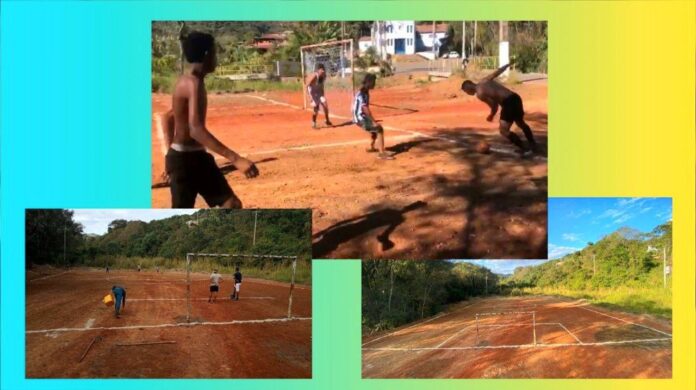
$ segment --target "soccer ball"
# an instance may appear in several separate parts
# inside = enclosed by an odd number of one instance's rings
[[[490,146],[488,143],[484,141],[480,141],[476,146],[475,149],[478,153],[485,154],[489,153],[490,151]]]

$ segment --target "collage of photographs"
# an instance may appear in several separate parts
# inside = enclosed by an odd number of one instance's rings
[[[350,326],[361,329],[361,378],[528,378],[672,378],[672,197],[548,197],[549,66],[547,21],[461,21],[399,20],[333,21],[161,21],[151,23],[151,124],[151,208],[27,208],[25,212],[25,266],[26,378],[313,378],[313,326],[322,326],[313,317],[313,261],[360,262],[361,319]]]

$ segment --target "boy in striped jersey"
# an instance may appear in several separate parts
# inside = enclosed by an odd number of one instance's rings
[[[369,90],[374,88],[376,81],[376,75],[367,73],[365,76],[361,88],[354,98],[352,110],[353,122],[371,134],[371,144],[367,152],[375,152],[379,151],[378,158],[385,160],[394,160],[393,156],[385,151],[384,140],[384,132],[382,126],[377,123],[372,114],[369,107]],[[374,148],[376,140],[378,144],[378,149]]]

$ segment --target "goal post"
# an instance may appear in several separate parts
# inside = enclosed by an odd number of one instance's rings
[[[232,265],[234,267],[240,265],[240,261],[251,259],[257,261],[288,262],[290,275],[289,274],[290,283],[288,295],[287,314],[287,318],[292,318],[292,312],[293,294],[295,286],[295,280],[297,265],[297,256],[277,255],[238,254],[218,253],[186,253],[186,321],[191,322],[192,305],[191,288],[191,275],[194,261],[199,258],[210,258],[227,259],[232,261],[237,260],[239,261],[233,264],[226,262],[220,263],[220,265],[228,267]],[[244,266],[250,267],[248,264]]]
[[[346,90],[346,95],[350,91],[350,96],[346,98],[348,102],[342,102],[343,97],[340,98],[339,105],[347,104],[348,109],[352,103],[352,99],[355,94],[354,69],[354,43],[352,39],[347,39],[343,40],[330,41],[309,45],[301,46],[300,51],[302,83],[303,83],[303,108],[307,110],[309,97],[307,90],[304,85],[307,75],[315,71],[317,64],[323,64],[326,72],[326,87],[333,90],[337,89]]]

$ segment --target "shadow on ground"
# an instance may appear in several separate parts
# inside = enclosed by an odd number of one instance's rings
[[[493,152],[485,154],[475,152],[475,146],[482,140],[502,149],[513,150],[509,143],[498,135],[486,134],[487,129],[456,128],[440,130],[430,138],[418,139],[393,145],[388,148],[393,154],[427,159],[433,153],[445,153],[462,167],[461,173],[440,173],[438,168],[433,175],[415,175],[399,188],[427,185],[431,190],[419,197],[419,202],[404,206],[397,201],[387,200],[369,205],[361,216],[341,221],[313,236],[313,258],[355,258],[444,259],[489,258],[541,259],[547,257],[547,191],[546,160],[544,156],[520,157],[512,153]],[[444,219],[461,227],[454,236],[438,236],[438,223]],[[536,133],[535,138],[545,151],[547,142],[546,133]],[[545,117],[531,115],[530,126],[545,122]],[[396,244],[388,238],[397,230],[400,239]],[[523,137],[519,129],[513,128],[515,132]],[[458,141],[446,142],[441,139]]]

